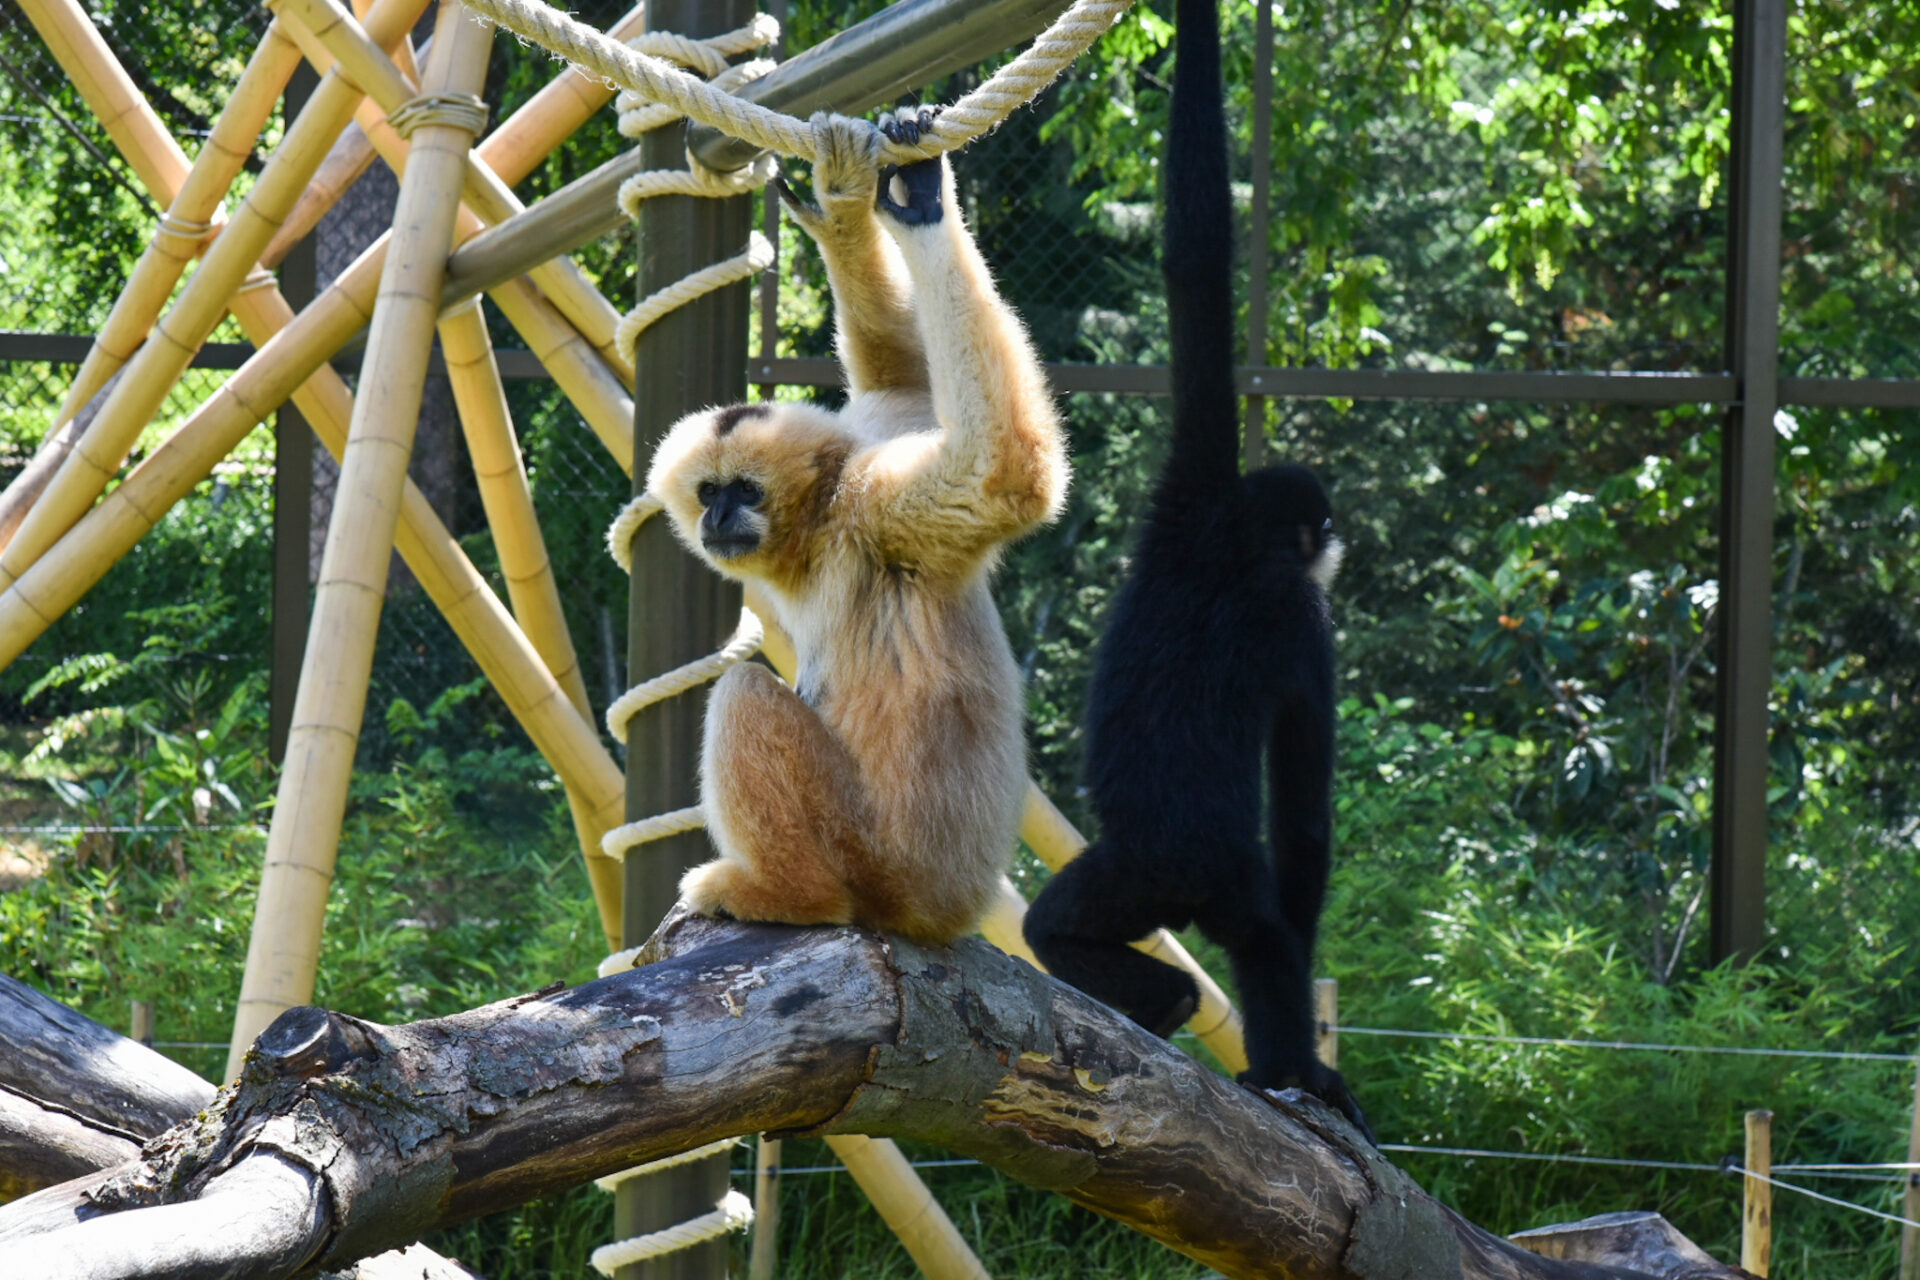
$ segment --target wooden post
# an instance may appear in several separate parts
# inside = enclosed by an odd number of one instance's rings
[[[1768,1276],[1771,1251],[1771,1185],[1761,1179],[1771,1176],[1771,1124],[1773,1112],[1765,1110],[1751,1110],[1745,1114],[1745,1136],[1743,1222],[1740,1266],[1756,1276]]]
[[[269,840],[227,1069],[231,1079],[251,1042],[282,1010],[310,999],[318,963],[321,929],[362,716],[387,575],[407,479],[406,474],[466,161],[477,125],[434,121],[418,126],[402,181],[391,251],[386,257],[323,560],[303,670]],[[483,85],[492,26],[475,22],[454,0],[443,0],[425,87],[430,94],[475,94]]]
[[[759,1137],[756,1153],[754,1199],[754,1221],[749,1264],[749,1280],[772,1280],[776,1268],[779,1218],[779,1184],[781,1141],[763,1135]]]
[[[1336,979],[1322,978],[1315,981],[1316,1025],[1316,1052],[1321,1061],[1329,1068],[1337,1068],[1338,1046],[1338,987]]]
[[[1901,1238],[1901,1261],[1900,1280],[1920,1280],[1920,1228],[1903,1224]],[[1906,1160],[1910,1166],[1920,1166],[1920,1057],[1917,1057],[1913,1104]],[[1920,1167],[1910,1167],[1905,1174],[1906,1187],[1903,1203],[1903,1216],[1911,1221],[1920,1221]]]
[[[130,1014],[128,1038],[150,1047],[152,1043],[154,1023],[154,1007],[150,1002],[133,999],[130,1003]]]

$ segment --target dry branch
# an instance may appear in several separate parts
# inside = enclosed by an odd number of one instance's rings
[[[279,1276],[330,1266],[417,1239],[421,1233],[729,1135],[757,1132],[856,1133],[933,1140],[1128,1224],[1231,1276],[1352,1277],[1728,1277],[1740,1274],[1670,1247],[1634,1272],[1586,1262],[1579,1232],[1555,1237],[1559,1260],[1535,1255],[1476,1228],[1428,1197],[1317,1100],[1294,1093],[1254,1094],[1087,999],[980,942],[930,950],[853,929],[801,930],[680,918],[663,925],[643,968],[571,989],[536,993],[443,1019],[387,1028],[307,1007],[288,1011],[257,1042],[240,1077],[201,1118],[150,1144],[140,1162],[0,1208],[0,1251],[62,1277],[122,1277],[125,1241],[185,1239],[163,1216],[191,1205],[195,1256],[143,1256],[144,1273],[190,1274],[210,1239],[227,1240],[233,1274]],[[1594,1248],[1624,1258],[1616,1241]]]

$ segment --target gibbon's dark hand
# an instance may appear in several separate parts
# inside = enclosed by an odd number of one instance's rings
[[[904,166],[887,166],[881,170],[876,203],[878,208],[905,226],[935,225],[942,220],[942,161],[937,157]],[[920,107],[917,111],[884,114],[877,125],[892,142],[911,144],[933,128],[934,110]]]

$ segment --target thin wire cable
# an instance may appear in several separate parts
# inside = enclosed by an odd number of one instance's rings
[[[1508,1043],[1535,1046],[1678,1052],[1748,1056],[1765,1056],[1862,1061],[1894,1062],[1911,1065],[1916,1063],[1917,1055],[1913,1054],[1759,1048],[1731,1046],[1705,1046],[1549,1037],[1510,1036],[1474,1033],[1411,1030],[1340,1026],[1332,1029],[1342,1034],[1419,1038],[1491,1043]]]
[[[1718,1173],[1723,1171],[1720,1164],[1711,1164],[1637,1160],[1622,1158],[1547,1153],[1509,1152],[1490,1150],[1388,1143],[1379,1145],[1378,1150],[1425,1154],[1433,1154],[1527,1161]]]
[[[1798,1185],[1784,1182],[1745,1169],[1736,1162],[1729,1162],[1727,1172],[1753,1178],[1770,1186],[1791,1191],[1834,1206],[1850,1209],[1905,1226],[1920,1230],[1920,1221],[1889,1213],[1826,1195]]]

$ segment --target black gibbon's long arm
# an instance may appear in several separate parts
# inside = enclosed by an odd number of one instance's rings
[[[1164,167],[1166,229],[1162,256],[1170,327],[1172,404],[1175,432],[1164,490],[1192,493],[1194,485],[1223,489],[1239,484],[1237,399],[1233,382],[1235,341],[1231,287],[1233,240],[1224,115],[1221,100],[1221,58],[1215,0],[1178,0],[1177,15],[1178,40],[1168,145]]]

